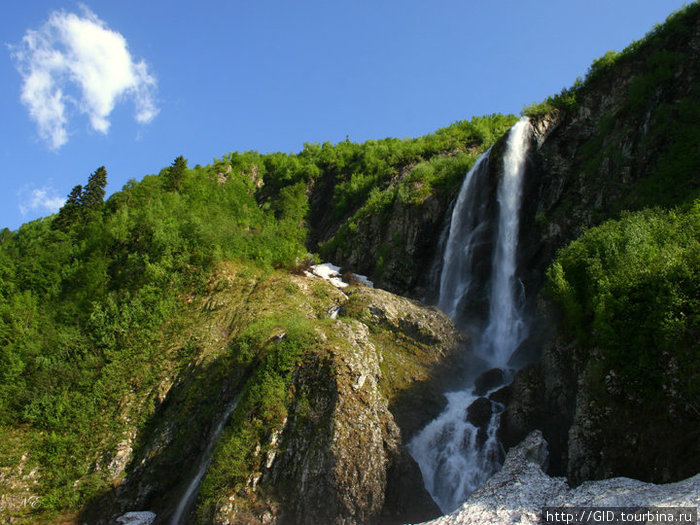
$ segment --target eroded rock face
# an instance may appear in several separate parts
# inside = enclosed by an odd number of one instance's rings
[[[387,482],[387,467],[398,454],[400,435],[378,386],[380,372],[377,350],[368,339],[367,326],[355,321],[338,323],[337,332],[348,344],[345,348],[332,349],[325,363],[308,362],[297,378],[297,387],[306,401],[303,406],[296,406],[284,437],[285,451],[276,461],[270,474],[272,482],[284,492],[284,512],[289,522],[303,524],[330,523],[371,523],[380,515],[384,504],[384,494]]]
[[[439,511],[423,488],[419,470],[404,448],[413,427],[400,429],[392,410],[405,420],[419,420],[421,425],[437,414],[417,403],[410,406],[392,403],[403,390],[410,390],[410,383],[426,378],[431,368],[446,360],[464,340],[447,317],[439,311],[383,291],[360,287],[349,291],[351,304],[341,314],[328,341],[331,345],[327,354],[312,354],[300,369],[295,382],[297,400],[282,438],[282,453],[275,462],[268,479],[281,497],[281,506],[275,522],[307,524],[348,524],[400,523],[422,516],[438,515]],[[406,363],[410,378],[394,361],[398,356],[387,340],[394,337],[426,353],[417,360],[415,353]]]
[[[542,508],[547,507],[580,506],[617,507],[657,506],[695,507],[700,499],[700,474],[676,484],[656,485],[625,478],[619,478],[587,482],[573,490],[569,488],[565,479],[546,475],[543,470],[548,458],[547,444],[540,431],[534,431],[508,452],[503,468],[472,494],[460,509],[451,514],[428,522],[424,525],[474,525],[487,523],[495,525],[537,524],[542,522]]]
[[[499,433],[506,447],[515,445],[536,427],[542,430],[551,447],[550,474],[566,475],[572,484],[622,475],[660,483],[686,478],[700,471],[700,451],[697,414],[687,402],[668,393],[666,406],[651,408],[637,396],[627,393],[612,369],[606,368],[597,350],[578,351],[571,335],[559,330],[556,316],[543,304],[539,294],[547,269],[557,250],[580,236],[586,230],[624,211],[657,205],[669,207],[684,202],[699,187],[697,169],[678,169],[672,175],[660,170],[673,156],[674,146],[666,131],[671,123],[686,119],[683,108],[697,100],[697,83],[700,78],[700,18],[695,8],[682,35],[669,38],[663,50],[650,46],[605,72],[578,93],[576,110],[557,111],[533,122],[533,146],[524,189],[518,263],[536,322],[530,332],[540,339],[528,342],[523,362],[537,358],[539,362],[520,371],[513,382]],[[676,59],[667,63],[667,76],[645,77],[660,55],[673,54]],[[657,364],[670,384],[678,377],[667,363]],[[655,87],[644,97],[633,98],[645,81]]]

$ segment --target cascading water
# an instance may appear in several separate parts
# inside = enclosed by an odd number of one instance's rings
[[[460,302],[469,289],[472,279],[472,266],[473,262],[472,253],[474,244],[480,241],[479,234],[483,231],[485,208],[486,201],[478,199],[478,183],[488,172],[490,149],[481,156],[467,174],[463,183],[452,213],[449,236],[445,247],[441,277],[438,306],[453,319],[457,318]]]
[[[466,176],[452,214],[449,236],[445,248],[438,305],[457,322],[465,322],[464,311],[470,308],[470,303],[478,302],[476,289],[486,290],[488,302],[488,315],[474,337],[476,356],[481,359],[483,369],[496,368],[504,370],[512,354],[527,334],[522,312],[523,302],[522,285],[516,277],[516,257],[522,182],[530,134],[530,122],[524,117],[510,129],[503,159],[504,171],[497,191],[498,213],[494,219],[486,192],[490,151],[483,155]],[[476,388],[472,378],[462,391],[446,393],[447,406],[443,413],[425,427],[409,444],[409,451],[420,467],[426,487],[443,512],[450,512],[456,508],[499,467],[502,456],[502,448],[496,437],[502,405],[485,397],[490,393],[489,386]],[[484,247],[492,245],[490,273],[477,269]],[[489,280],[488,287],[479,282],[485,274]],[[497,228],[493,237],[495,219]],[[493,390],[501,386],[492,385]]]
[[[523,340],[526,334],[522,313],[523,300],[522,285],[515,276],[519,225],[519,214],[522,190],[522,181],[524,173],[530,133],[529,119],[523,118],[511,129],[504,155],[504,173],[498,192],[499,212],[498,233],[493,262],[493,269],[490,299],[489,322],[479,346],[480,354],[494,367],[504,368],[513,352]]]
[[[212,433],[206,448],[201,458],[199,466],[195,475],[191,480],[181,498],[177,507],[170,520],[170,525],[182,525],[185,521],[193,505],[198,494],[199,485],[211,461],[213,450],[229,418],[237,406],[241,395],[234,398],[227,406]]]

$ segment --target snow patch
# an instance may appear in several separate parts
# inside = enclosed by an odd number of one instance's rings
[[[329,263],[323,263],[321,264],[311,266],[311,271],[305,271],[305,275],[309,277],[318,277],[326,280],[338,288],[344,288],[350,285],[342,280],[340,273],[340,267]],[[365,275],[351,274],[356,281],[363,285],[374,288],[373,282],[369,280]]]

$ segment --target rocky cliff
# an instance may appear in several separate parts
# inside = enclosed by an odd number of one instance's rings
[[[601,349],[582,347],[562,323],[558,313],[540,294],[544,271],[561,248],[604,220],[619,218],[622,211],[656,207],[685,206],[699,196],[700,153],[697,146],[700,85],[700,9],[696,4],[623,54],[614,65],[598,70],[577,92],[575,108],[556,110],[533,120],[535,135],[521,224],[527,225],[521,232],[521,267],[525,283],[537,314],[529,349],[542,352],[538,363],[520,371],[511,387],[511,400],[504,413],[501,434],[507,446],[513,446],[535,428],[542,429],[552,449],[550,471],[567,477],[574,483],[620,475],[656,482],[677,481],[700,471],[699,426],[697,407],[672,389],[664,390],[661,410],[649,410],[638,394],[628,391],[615,370],[603,359]],[[684,376],[698,377],[696,367],[674,371],[669,356],[656,364],[669,384]]]
[[[157,523],[167,523],[197,469],[208,440],[228,399],[240,398],[213,453],[189,520],[210,523],[398,523],[429,518],[440,513],[423,489],[418,468],[406,452],[405,445],[414,432],[438,413],[444,401],[438,387],[459,369],[461,349],[468,343],[441,311],[362,285],[340,289],[317,277],[282,273],[266,276],[228,265],[220,268],[210,295],[201,299],[203,311],[196,345],[203,350],[199,359],[179,377],[165,378],[157,402],[161,405],[148,425],[136,429],[112,492],[96,502],[83,518],[90,523],[107,523],[128,511],[154,511]],[[241,367],[232,354],[244,349],[253,353],[255,368]],[[300,317],[304,333],[298,333],[288,320]],[[300,339],[292,360],[284,363]]]

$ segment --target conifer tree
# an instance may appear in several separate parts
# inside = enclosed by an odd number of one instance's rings
[[[82,194],[80,201],[83,208],[88,212],[101,210],[103,204],[105,193],[105,189],[107,182],[107,172],[104,166],[101,166],[89,177],[88,182]]]
[[[167,170],[165,174],[166,177],[165,182],[165,188],[170,191],[180,191],[183,183],[187,168],[187,160],[181,155],[176,158],[172,164]]]
[[[72,190],[68,196],[66,201],[59,211],[58,215],[54,220],[51,227],[56,230],[60,230],[65,232],[69,230],[72,224],[76,222],[77,217],[81,215],[81,199],[83,191],[82,185],[77,185]]]
[[[52,225],[53,229],[68,232],[75,224],[80,223],[84,225],[94,218],[96,214],[100,212],[104,204],[105,189],[107,182],[107,172],[104,165],[91,174],[85,187],[78,185],[74,187],[68,196],[66,202],[59,212]]]

